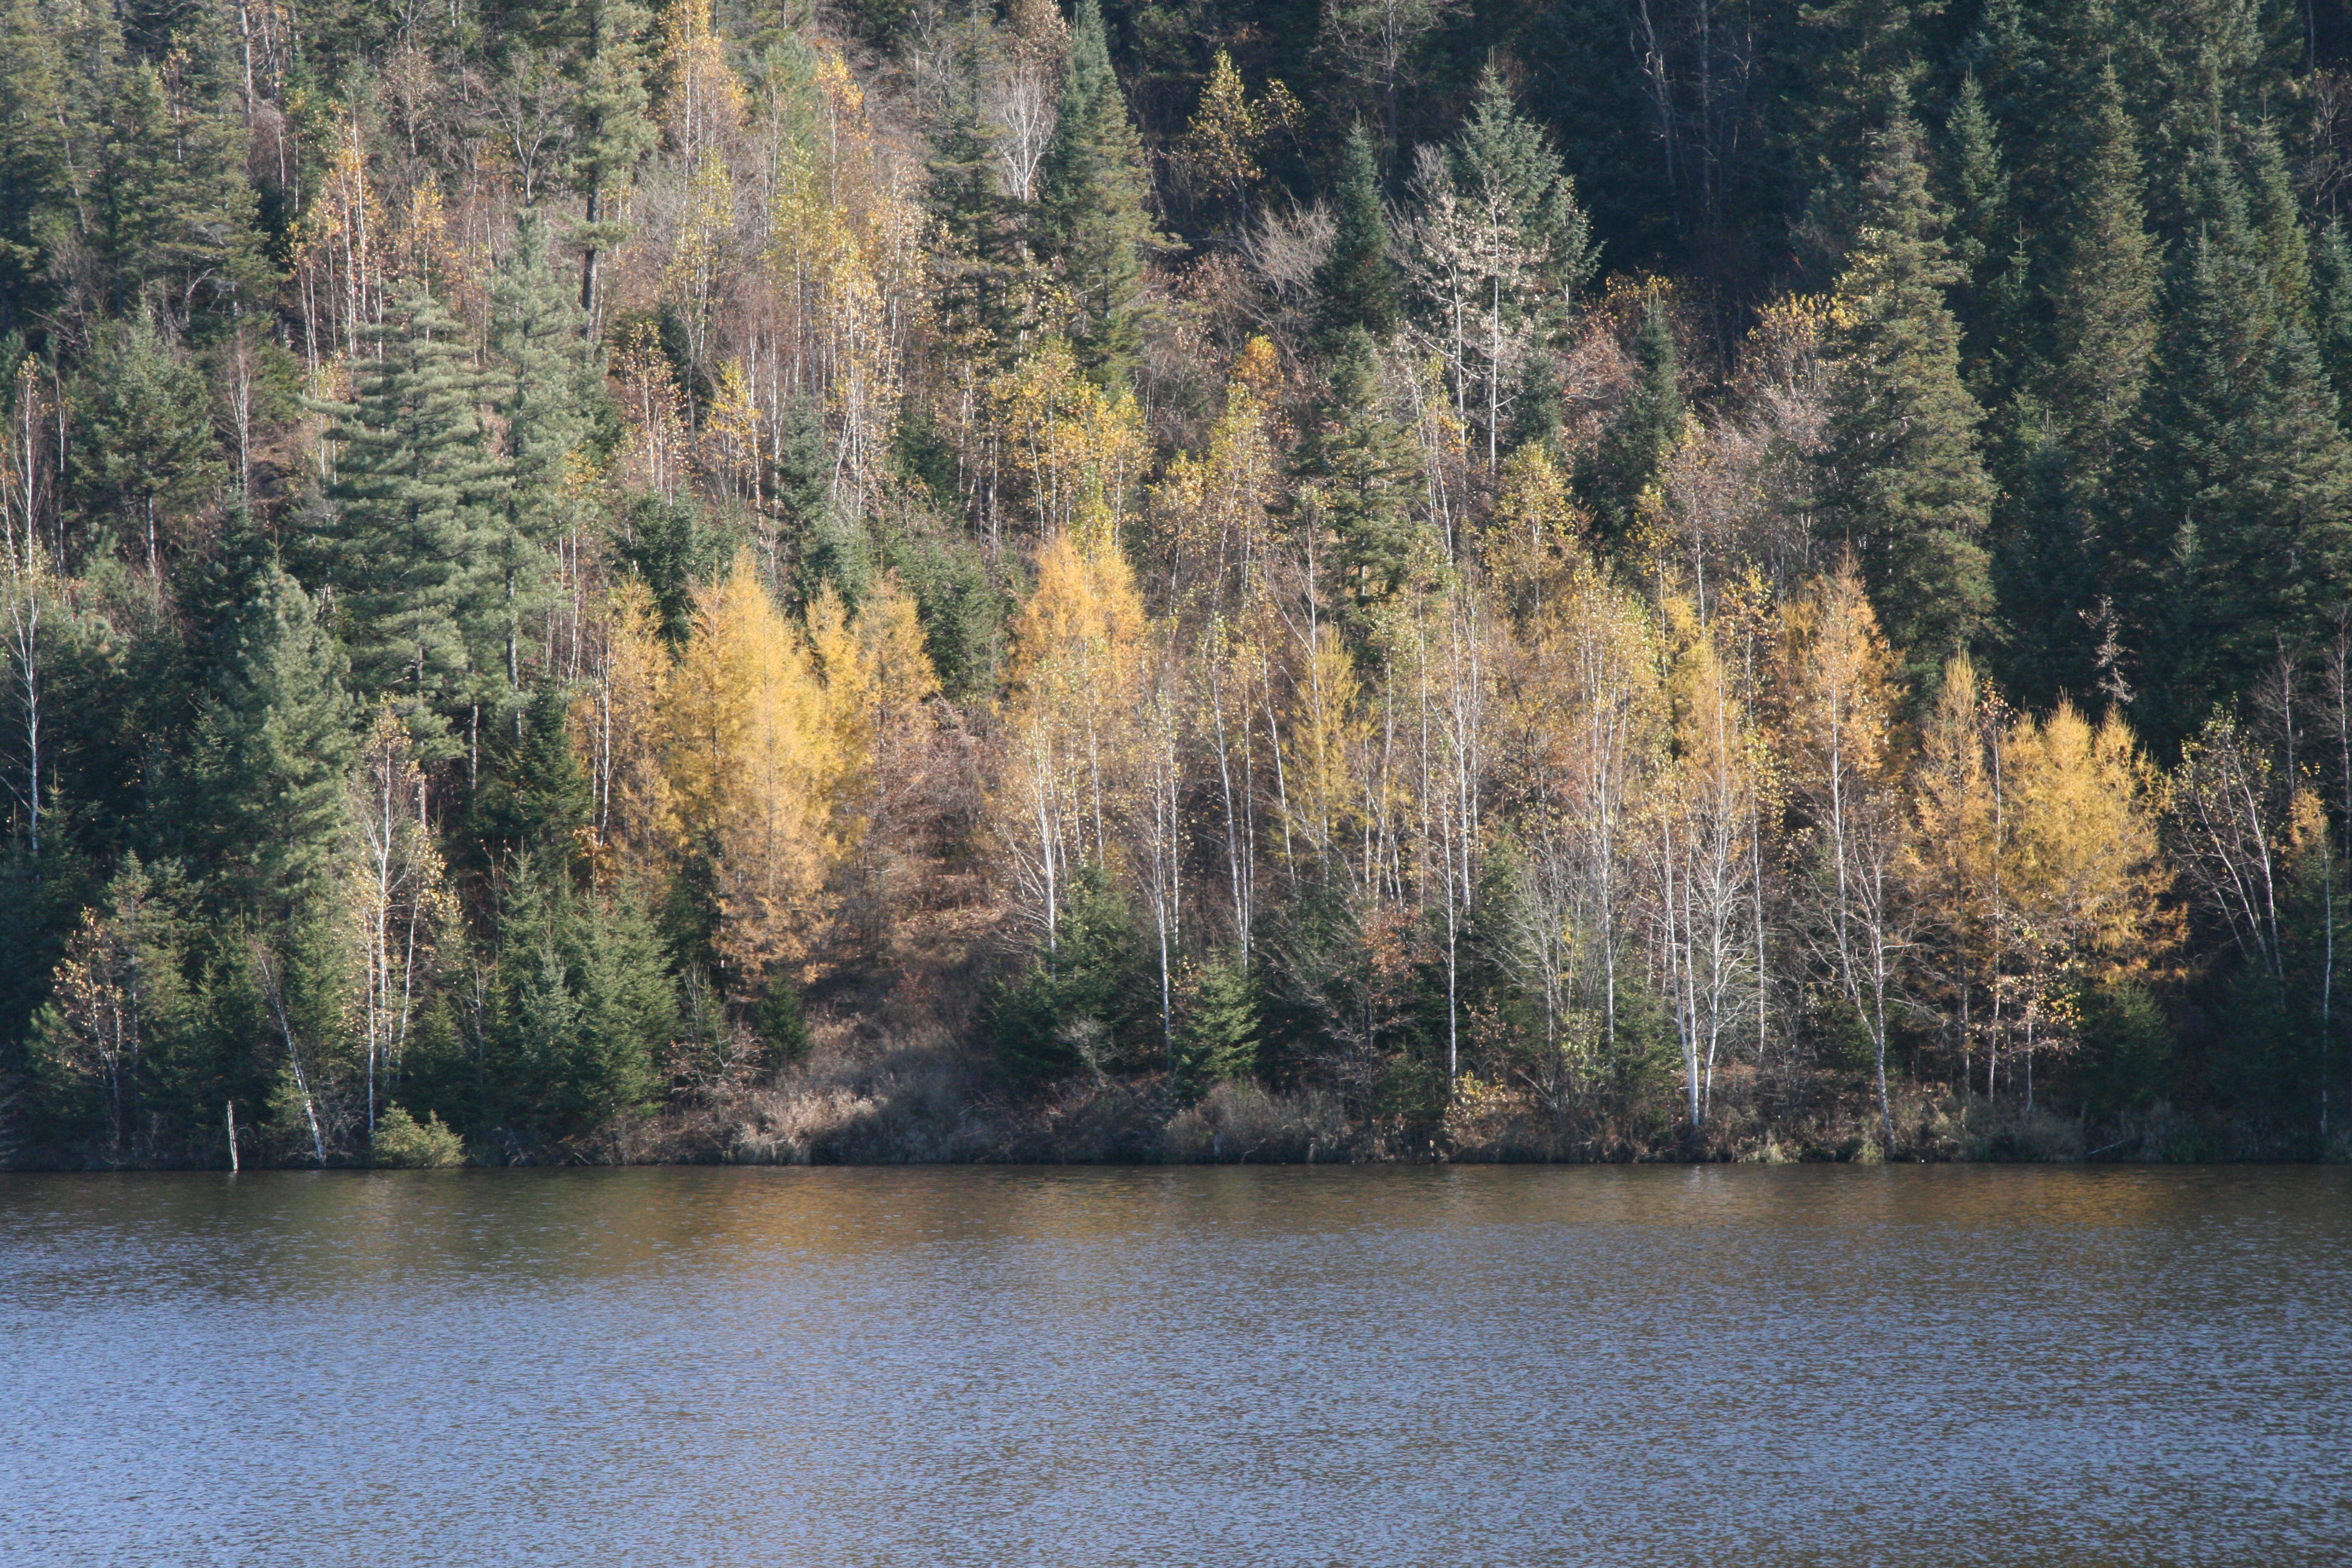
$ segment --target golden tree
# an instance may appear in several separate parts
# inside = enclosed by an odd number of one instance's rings
[[[707,866],[719,921],[716,946],[739,985],[751,990],[775,966],[803,959],[818,922],[818,893],[841,847],[830,806],[846,762],[824,724],[823,694],[803,642],[772,602],[747,552],[739,555],[726,579],[698,591],[692,637],[669,682],[665,767],[688,852]]]

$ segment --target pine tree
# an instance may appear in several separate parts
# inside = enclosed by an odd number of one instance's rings
[[[1945,294],[1958,277],[1942,240],[1943,219],[1927,190],[1914,123],[1899,115],[1872,140],[1874,164],[1863,186],[1861,240],[1839,287],[1839,316],[1832,342],[1839,361],[1824,457],[1823,500],[1830,526],[1854,550],[1891,639],[1917,668],[1933,674],[1948,655],[1975,636],[1990,606],[1990,592],[1981,538],[1993,492],[1978,451],[1980,412],[1958,377],[1958,329]]]
[[[177,352],[149,305],[134,316],[102,327],[86,377],[79,439],[74,446],[78,487],[89,517],[123,517],[151,576],[160,576],[163,542],[179,543],[177,522],[212,499],[224,477],[205,381]]]
[[[1072,342],[1090,375],[1107,388],[1122,384],[1129,376],[1140,342],[1144,254],[1155,238],[1148,208],[1151,190],[1140,142],[1109,59],[1098,0],[1078,0],[1064,75],[1056,126],[1040,171],[1039,234],[1047,258],[1059,265],[1075,316]]]
[[[395,696],[410,731],[432,750],[444,745],[449,715],[497,694],[508,622],[499,573],[506,471],[491,454],[479,411],[485,389],[457,322],[420,289],[404,299],[399,317],[382,335],[382,359],[360,366],[357,401],[338,407],[329,439],[339,445],[336,478],[325,492],[333,510],[326,532],[328,567],[359,690]]]
[[[551,265],[546,219],[532,209],[519,216],[514,249],[501,265],[491,294],[490,342],[502,372],[499,408],[505,425],[504,525],[492,535],[499,552],[493,563],[504,607],[505,673],[509,701],[520,701],[524,626],[549,602],[551,548],[572,521],[564,496],[573,459],[592,433],[591,408],[604,395],[598,353],[582,337],[580,312]]]
[[[354,713],[342,682],[347,662],[341,647],[316,619],[310,598],[270,555],[221,630],[197,722],[189,792],[181,809],[201,864],[216,869],[224,900],[274,927],[321,896],[334,843],[343,826],[344,776],[355,753]]]
[[[2247,689],[2283,644],[2312,639],[2352,583],[2352,454],[2338,423],[2336,397],[2311,339],[2291,323],[2237,174],[2218,147],[2191,160],[2189,203],[2201,230],[2174,268],[2150,389],[2133,433],[2136,456],[2115,489],[2109,571],[2147,690],[2143,723],[2152,735],[2175,742],[2193,730],[2212,704]]]
[[[1620,544],[1632,538],[1643,492],[1654,481],[1683,432],[1686,408],[1680,392],[1678,357],[1669,313],[1662,302],[1653,300],[1645,310],[1633,344],[1636,379],[1627,397],[1584,462],[1578,483],[1604,532]]]
[[[1360,121],[1353,125],[1343,146],[1334,196],[1335,228],[1331,251],[1316,273],[1316,329],[1328,349],[1339,347],[1353,329],[1360,328],[1379,339],[1394,327],[1400,300],[1375,149]]]
[[[2087,122],[2076,128],[2075,182],[2059,214],[2044,300],[2048,336],[2021,344],[2034,378],[1998,416],[2005,481],[1996,521],[1996,571],[2011,687],[2019,699],[2047,705],[2063,691],[2088,692],[2094,685],[2098,593],[2094,523],[2128,422],[2137,410],[2153,353],[2156,259],[2145,226],[2134,133],[2112,69],[2101,70]]]
[[[625,232],[609,219],[613,202],[634,180],[637,166],[658,137],[649,114],[643,39],[650,25],[650,12],[636,0],[581,0],[582,35],[576,50],[578,89],[572,100],[575,185],[586,198],[586,226],[574,238],[583,247],[579,306],[592,331],[602,319],[597,270],[603,247],[618,244]]]
[[[1370,630],[1371,612],[1396,594],[1412,575],[1426,543],[1410,509],[1419,468],[1410,433],[1387,416],[1378,351],[1361,327],[1351,331],[1331,363],[1327,394],[1295,467],[1301,482],[1297,501],[1301,522],[1318,537],[1328,532],[1331,540],[1329,567],[1349,627],[1360,636]]]

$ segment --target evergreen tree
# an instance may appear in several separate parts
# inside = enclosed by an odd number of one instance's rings
[[[2095,683],[2098,588],[2095,521],[2127,425],[2137,409],[2153,353],[2156,258],[2145,225],[2133,130],[2112,70],[2101,70],[2088,123],[2077,128],[2076,181],[2060,215],[2044,298],[2047,336],[2038,341],[2020,331],[2018,354],[2034,365],[2034,385],[2021,389],[1997,417],[2005,481],[1996,521],[1996,573],[2011,687],[2019,699],[2047,705],[2065,690],[2086,695]]]
[[[932,136],[926,201],[944,243],[935,264],[939,282],[935,308],[944,331],[961,353],[999,369],[1017,346],[1018,232],[1013,221],[1015,204],[1001,191],[992,161],[1003,131],[988,118],[984,96],[982,32],[977,26],[965,28],[958,43],[957,71],[950,82],[944,115]]]
[[[1144,256],[1155,238],[1148,208],[1151,190],[1140,142],[1110,62],[1098,0],[1078,0],[1063,79],[1056,126],[1040,169],[1039,229],[1044,251],[1059,268],[1075,318],[1072,342],[1089,374],[1108,388],[1128,380],[1140,344]]]
[[[461,325],[420,289],[404,299],[399,317],[382,335],[382,359],[360,365],[357,401],[339,407],[328,438],[339,445],[336,478],[325,493],[332,510],[326,532],[327,567],[360,690],[395,696],[409,731],[431,750],[452,713],[497,695],[509,623],[499,565],[507,556],[501,526],[507,472],[490,451],[482,419],[483,377],[473,368]]]
[[[93,186],[96,258],[104,269],[103,298],[118,310],[127,310],[152,284],[177,304],[224,303],[242,289],[256,289],[268,277],[256,226],[257,202],[246,174],[244,129],[217,47],[174,54],[169,71],[152,61],[125,65],[113,80]]]
[[[2210,149],[2192,162],[2190,202],[2202,228],[2174,269],[2148,395],[2134,432],[2135,458],[2115,489],[2116,519],[2108,567],[2147,690],[2143,727],[2164,740],[2189,734],[2212,705],[2247,689],[2282,647],[2316,640],[2328,613],[2352,587],[2352,452],[2337,422],[2336,398],[2310,338],[2291,323],[2236,173],[2220,149]]]
[[[503,525],[492,536],[499,552],[494,565],[503,603],[505,671],[509,700],[520,701],[524,627],[550,599],[549,550],[572,521],[564,495],[573,459],[592,434],[591,406],[604,395],[599,355],[582,337],[580,312],[551,262],[545,217],[534,209],[519,215],[515,247],[501,266],[491,295],[490,338],[504,374],[499,408],[504,418],[507,470]]]
[[[2352,237],[2340,216],[2332,218],[2315,238],[2313,253],[2314,342],[2338,397],[2339,421],[2352,421]]]
[[[38,0],[8,0],[0,12],[0,332],[21,332],[32,326],[57,298],[57,282],[47,264],[58,241],[75,222],[68,147],[82,111],[74,106],[63,44]]]
[[[161,575],[161,547],[166,539],[177,544],[178,521],[210,500],[224,479],[205,380],[176,351],[151,306],[142,306],[134,317],[103,325],[84,378],[79,438],[74,446],[77,487],[89,517],[123,517],[151,576]]]
[[[1375,150],[1360,121],[1354,124],[1343,147],[1334,197],[1335,228],[1331,250],[1316,274],[1316,329],[1326,348],[1339,347],[1354,329],[1360,328],[1376,337],[1385,336],[1395,325],[1399,304],[1399,291]]]
[[[1238,951],[1213,955],[1202,967],[1200,983],[1181,1026],[1178,1055],[1186,1089],[1195,1092],[1220,1081],[1247,1082],[1257,1077],[1260,1026],[1256,983]]]
[[[182,814],[202,865],[214,872],[224,905],[250,912],[273,927],[322,894],[334,840],[343,826],[343,779],[355,752],[354,714],[342,681],[347,661],[332,637],[316,620],[310,599],[270,556],[222,629],[195,729],[194,758]]]
[[[542,681],[519,708],[513,738],[500,744],[474,802],[469,827],[481,841],[485,858],[494,865],[506,854],[528,853],[551,871],[571,866],[578,853],[577,831],[589,822],[593,805],[588,780],[572,744],[569,724],[572,695],[562,683]]]
[[[1578,200],[1574,184],[1547,131],[1518,112],[1511,89],[1491,65],[1481,74],[1462,129],[1446,150],[1456,186],[1483,204],[1501,209],[1517,244],[1529,255],[1544,306],[1541,331],[1547,334],[1563,324],[1567,308],[1598,267],[1599,253],[1591,239],[1590,221]]]
[[[668,975],[668,956],[640,901],[626,889],[608,899],[580,893],[562,868],[526,854],[517,857],[506,879],[498,911],[491,1018],[477,1065],[476,1144],[534,1151],[546,1144],[594,1132],[614,1120],[649,1110],[659,1089],[657,1054],[675,1036],[678,1022],[677,996]]]
[[[1780,35],[1774,135],[1784,159],[1801,243],[1825,261],[1847,246],[1863,204],[1859,185],[1875,152],[1874,128],[1906,115],[1927,69],[1925,27],[1942,8],[1941,0],[1825,0],[1795,7],[1794,24]]]
[[[1634,531],[1641,495],[1654,481],[1682,435],[1686,411],[1680,391],[1678,357],[1670,317],[1663,303],[1654,299],[1645,310],[1633,344],[1636,375],[1632,390],[1583,463],[1579,484],[1604,533],[1618,543],[1629,541]]]
[[[1403,586],[1421,556],[1423,541],[1410,507],[1419,471],[1412,434],[1387,416],[1377,348],[1360,326],[1344,341],[1328,373],[1328,391],[1295,467],[1301,482],[1297,502],[1303,526],[1331,540],[1330,568],[1350,629],[1360,635],[1369,629],[1370,614]]]
[[[581,0],[578,11],[581,31],[576,55],[577,90],[572,101],[574,184],[586,199],[586,226],[573,237],[583,247],[579,307],[592,328],[602,320],[597,272],[603,248],[618,243],[626,232],[610,220],[614,199],[634,181],[637,166],[657,141],[657,132],[650,116],[643,37],[650,25],[650,12],[637,0]]]
[[[1838,367],[1827,434],[1822,499],[1831,528],[1856,552],[1891,640],[1923,672],[1939,669],[1945,658],[1974,637],[1990,606],[1990,591],[1981,538],[1992,493],[1978,448],[1980,412],[1959,379],[1957,327],[1945,294],[1958,276],[1942,240],[1943,218],[1927,191],[1916,127],[1899,115],[1872,140],[1874,162],[1862,190],[1862,237],[1840,286],[1841,313],[1832,339]]]

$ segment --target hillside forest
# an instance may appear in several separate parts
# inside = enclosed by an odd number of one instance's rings
[[[2352,24],[2336,0],[0,0],[0,1163],[98,1167],[845,1159],[2314,1157],[2343,1152],[2352,1041],[2336,982],[2352,747]]]

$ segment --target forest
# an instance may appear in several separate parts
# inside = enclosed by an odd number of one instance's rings
[[[2344,1158],[2352,1034],[2336,1024],[2336,848],[2352,824],[2352,15],[2333,0],[0,0],[0,1164],[83,1168],[819,1160]]]

